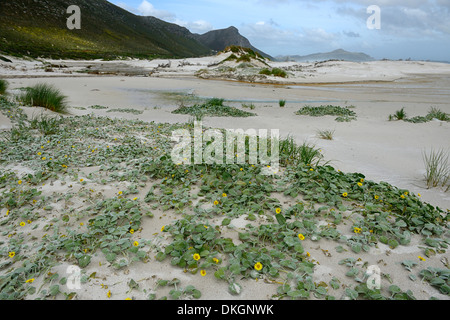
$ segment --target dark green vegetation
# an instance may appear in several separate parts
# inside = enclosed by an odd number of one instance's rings
[[[3,95],[5,94],[9,84],[8,83],[6,80],[0,79],[0,94]]]
[[[329,105],[322,105],[317,107],[311,106],[305,106],[295,113],[298,115],[305,115],[317,117],[330,115],[333,116],[339,116],[335,120],[339,122],[348,122],[356,119],[356,113],[349,108],[355,108],[352,106],[348,107],[344,107]]]
[[[442,121],[450,121],[450,115],[442,111],[438,108],[434,107],[431,107],[426,116],[417,116],[410,118],[408,118],[404,108],[401,109],[396,111],[393,115],[389,115],[388,119],[391,121],[394,120],[402,120],[407,122],[416,123],[423,123],[431,121],[435,119]]]
[[[60,92],[57,88],[51,85],[43,83],[41,83],[31,87],[25,88],[25,92],[20,95],[19,98],[24,105],[42,107],[58,113],[65,114],[67,113],[67,97]]]
[[[171,112],[177,114],[188,114],[193,116],[199,120],[205,116],[216,117],[244,117],[255,116],[255,114],[253,113],[241,110],[234,107],[227,106],[223,104],[224,99],[213,98],[209,100],[202,104],[196,104],[192,106],[186,106],[182,105],[177,109]]]
[[[226,49],[222,52],[232,52],[232,54],[227,58],[222,61],[222,63],[228,61],[233,61],[238,63],[243,62],[243,63],[248,62],[252,62],[252,60],[256,60],[262,63],[267,65],[265,59],[261,54],[254,50],[250,48],[241,47],[241,46],[232,45],[225,48]]]
[[[402,276],[397,274],[392,279],[383,269],[382,288],[370,290],[366,284],[367,263],[347,256],[366,252],[381,242],[393,248],[409,244],[413,235],[419,236],[421,255],[431,260],[434,255],[445,253],[449,244],[448,235],[449,213],[421,201],[417,195],[384,182],[367,181],[362,173],[344,173],[323,162],[320,153],[314,145],[305,144],[298,146],[291,137],[280,141],[280,174],[267,176],[261,174],[263,168],[259,165],[241,164],[211,165],[207,164],[176,165],[171,159],[172,131],[182,128],[192,130],[190,124],[161,124],[88,115],[55,119],[50,133],[39,129],[39,119],[29,121],[17,105],[0,96],[0,112],[8,116],[14,124],[13,130],[0,132],[0,299],[72,299],[77,293],[66,288],[67,274],[51,268],[60,265],[75,264],[82,269],[82,285],[95,279],[95,271],[105,267],[110,283],[115,282],[114,271],[121,274],[120,281],[129,285],[122,294],[131,294],[150,299],[161,298],[200,298],[201,292],[193,286],[185,286],[175,279],[157,281],[158,291],[144,286],[139,280],[152,274],[140,274],[133,267],[137,264],[163,263],[167,269],[178,268],[199,281],[215,276],[219,281],[215,285],[236,295],[243,290],[245,282],[255,278],[278,299],[332,299],[346,297],[352,299],[414,299],[415,293],[394,282]],[[400,261],[418,292],[424,291],[422,281],[429,282],[435,289],[434,293],[450,294],[448,265],[440,269],[427,266],[427,261],[405,261]],[[330,281],[315,282],[316,262],[307,251],[319,246],[319,240],[335,243],[334,255],[342,258],[338,263],[347,267],[343,274],[336,268]],[[165,214],[174,214],[174,219],[162,227],[160,220]],[[19,164],[28,171],[20,174],[6,168]],[[235,219],[246,219],[246,226],[235,227]],[[59,191],[55,192],[43,185],[59,185]],[[161,296],[159,288],[171,290],[167,296]],[[155,236],[153,231],[145,230],[157,226],[159,234]],[[104,186],[110,188],[110,194],[99,191]],[[121,293],[110,287],[113,296]]]
[[[122,9],[105,0],[41,0],[37,1],[29,0],[0,1],[0,51],[6,54],[22,56],[85,59],[95,58],[112,59],[122,56],[130,56],[140,58],[171,57],[186,57],[210,54],[210,49],[198,42],[187,29],[152,17],[137,16]],[[78,5],[81,10],[81,30],[68,30],[66,23],[67,19],[70,15],[65,12],[70,5]]]
[[[258,73],[260,74],[267,75],[271,76],[270,75],[278,77],[286,78],[287,76],[287,72],[279,68],[271,68],[273,69],[264,68]]]

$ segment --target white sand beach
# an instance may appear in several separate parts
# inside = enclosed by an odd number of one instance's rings
[[[426,114],[432,106],[450,114],[450,64],[416,61],[379,61],[360,63],[333,61],[318,63],[268,62],[269,66],[287,69],[288,78],[271,77],[253,78],[252,82],[240,81],[231,74],[222,79],[219,72],[209,66],[223,60],[224,56],[171,60],[170,67],[158,67],[170,60],[139,61],[135,60],[111,61],[27,61],[9,57],[14,63],[0,62],[0,78],[8,80],[10,93],[14,94],[21,88],[44,82],[54,85],[68,97],[71,115],[94,114],[111,117],[120,117],[159,123],[187,122],[190,116],[171,114],[182,102],[188,104],[191,97],[224,98],[227,105],[242,109],[242,104],[254,104],[256,117],[240,118],[226,118],[204,117],[203,126],[212,128],[279,129],[282,137],[292,135],[299,144],[305,141],[316,144],[332,166],[344,172],[358,172],[364,174],[366,180],[383,181],[421,196],[421,200],[450,211],[450,193],[443,188],[427,188],[424,178],[425,169],[422,154],[432,149],[450,149],[450,122],[435,120],[425,123],[410,123],[402,121],[388,121],[388,116],[403,108],[410,117]],[[148,263],[137,262],[122,270],[113,270],[98,254],[86,269],[86,274],[97,274],[77,292],[77,299],[104,299],[106,295],[105,283],[112,293],[111,299],[146,298],[145,292],[135,290],[130,293],[127,279],[135,279],[143,289],[154,287],[158,278],[179,278],[184,285],[191,284],[201,291],[203,299],[270,299],[278,287],[268,282],[247,279],[242,282],[243,290],[239,296],[233,296],[227,291],[227,283],[218,281],[214,276],[191,275],[165,261],[160,263],[151,258]],[[392,249],[380,243],[368,252],[353,252],[335,253],[336,243],[322,239],[318,243],[307,239],[303,245],[317,264],[314,274],[314,282],[329,282],[334,275],[343,281],[342,286],[353,281],[344,276],[348,268],[338,263],[341,259],[351,257],[380,267],[382,274],[389,274],[391,279],[405,291],[410,288],[418,299],[450,299],[430,285],[419,280],[411,281],[401,262],[408,259],[432,267],[443,268],[445,259],[450,257],[448,252],[427,258],[425,263],[416,258],[423,255],[419,236],[414,236],[410,244]],[[358,120],[349,122],[336,122],[332,116],[316,117],[294,115],[304,105],[328,105],[353,106]],[[178,217],[173,213],[154,212],[155,218],[144,223],[139,237],[150,237]],[[100,109],[88,109],[92,105],[143,110],[142,114],[115,113]],[[67,192],[67,185],[57,185],[41,187],[44,194]],[[317,137],[317,130],[334,130],[334,140],[325,140]],[[113,195],[120,186],[95,185],[95,189]],[[13,126],[7,117],[0,114],[0,130],[8,130]],[[29,118],[40,113],[38,108],[23,107]],[[63,262],[51,271],[64,273],[68,265]],[[249,221],[236,219],[231,222],[238,228],[245,226]],[[203,69],[210,69],[209,76],[199,78],[196,74]],[[93,74],[85,72],[87,66],[101,71]],[[278,105],[279,99],[287,100],[284,108]],[[383,277],[383,286],[389,286],[389,282]],[[43,283],[43,279],[37,279],[36,287]],[[119,67],[122,71],[111,75]],[[51,63],[51,69],[44,70]],[[59,212],[51,212],[56,217]],[[20,172],[18,165],[14,170]]]

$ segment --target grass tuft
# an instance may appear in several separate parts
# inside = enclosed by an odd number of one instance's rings
[[[443,149],[435,150],[431,149],[429,153],[423,152],[423,159],[425,166],[426,171],[425,176],[426,183],[428,188],[441,186],[445,187],[449,181],[450,177],[450,173],[449,152]]]
[[[334,131],[330,130],[318,130],[317,132],[317,136],[321,139],[329,140],[333,140]]]
[[[2,79],[0,79],[0,95],[5,95],[6,93],[7,87],[8,89],[9,84],[6,80]]]
[[[32,87],[26,88],[24,93],[20,95],[19,99],[26,105],[29,105],[38,107],[42,107],[58,113],[67,114],[68,112],[67,97],[64,95],[56,88],[52,85],[40,83]]]
[[[297,144],[292,136],[289,136],[284,139],[280,140],[279,145],[280,162],[285,165],[290,164],[298,165],[303,164],[309,166],[317,166],[323,158],[323,156],[320,152],[315,146],[305,142],[301,145],[297,145]]]

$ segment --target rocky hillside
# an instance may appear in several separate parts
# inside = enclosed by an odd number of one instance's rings
[[[237,46],[251,49],[256,52],[260,54],[264,57],[269,59],[274,60],[274,58],[258,49],[253,46],[248,39],[241,35],[236,27],[231,26],[231,27],[225,29],[213,30],[202,35],[195,34],[196,39],[204,45],[213,50],[219,52],[224,50],[230,46]]]
[[[21,56],[61,58],[73,58],[90,59],[94,58],[113,59],[122,56],[126,57],[149,58],[163,57],[168,58],[180,58],[210,55],[215,51],[220,51],[230,45],[237,45],[250,48],[269,58],[269,56],[253,47],[247,39],[241,35],[237,29],[233,27],[227,29],[211,31],[203,35],[194,34],[184,27],[163,21],[154,17],[137,16],[105,0],[0,0],[0,53]],[[67,25],[67,18],[72,15],[67,13],[67,8],[72,5],[77,5],[81,11],[81,29],[68,30]]]
[[[178,57],[189,57],[209,54],[211,50],[197,41],[187,29],[152,17],[137,16],[104,0],[23,0],[5,1],[1,0],[0,5],[0,51],[10,54],[59,58],[59,57],[74,58],[114,58],[118,56],[151,57],[155,56]],[[67,26],[67,8],[71,5],[78,5],[81,10],[81,29],[69,30]]]

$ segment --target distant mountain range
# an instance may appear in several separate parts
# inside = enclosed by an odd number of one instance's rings
[[[331,52],[323,53],[317,53],[306,55],[300,56],[302,55],[278,56],[276,58],[277,61],[284,61],[307,62],[313,62],[331,60],[340,60],[356,62],[361,62],[372,61],[376,60],[376,59],[364,53],[350,52],[346,51],[342,49],[338,49]]]
[[[221,51],[230,45],[238,45],[251,48],[269,58],[270,56],[253,47],[247,39],[241,35],[235,27],[219,30],[214,30],[202,35],[192,33],[186,28],[151,17],[137,16],[105,0],[0,0],[0,53],[22,56],[62,58],[90,59],[95,58],[114,59],[119,56],[145,58],[165,57],[170,58],[182,58],[209,55],[217,51]],[[67,26],[67,19],[70,15],[66,9],[73,4],[81,8],[81,29],[69,30]]]

